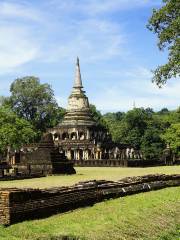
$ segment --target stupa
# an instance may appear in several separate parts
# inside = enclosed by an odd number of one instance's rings
[[[101,126],[94,120],[91,112],[88,98],[85,93],[83,87],[80,69],[79,58],[77,58],[74,83],[72,91],[68,99],[68,104],[67,108],[66,113],[63,120],[55,127],[48,130],[53,136],[54,141],[57,146],[59,146],[59,149],[65,153],[66,157],[70,160],[83,160],[98,159],[107,158],[107,156],[110,146],[112,147],[112,142],[107,130],[102,126]]]

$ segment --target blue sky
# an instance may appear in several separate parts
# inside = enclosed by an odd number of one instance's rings
[[[18,77],[31,75],[39,77],[42,83],[46,82],[50,84],[55,92],[55,96],[60,106],[66,107],[68,98],[73,84],[76,58],[79,55],[80,61],[83,84],[90,102],[96,105],[97,108],[103,112],[112,111],[125,111],[132,109],[134,100],[137,107],[151,107],[158,110],[164,107],[171,109],[176,109],[180,104],[180,83],[179,79],[172,79],[162,89],[158,89],[155,84],[151,83],[151,69],[166,62],[167,54],[159,52],[157,45],[157,37],[147,30],[146,26],[148,19],[151,15],[153,7],[157,8],[161,6],[161,0],[30,0],[0,0],[0,95],[8,95],[11,82]]]

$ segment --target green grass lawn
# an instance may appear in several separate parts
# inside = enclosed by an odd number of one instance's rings
[[[54,176],[50,176],[42,178],[31,179],[12,181],[0,182],[0,187],[18,187],[43,188],[52,187],[66,185],[71,185],[80,181],[83,181],[93,179],[99,179],[118,180],[124,177],[129,176],[146,175],[144,174],[162,173],[169,174],[180,173],[180,166],[164,166],[160,167],[138,168],[116,168],[112,167],[108,168],[102,167],[78,167],[76,168],[77,174],[75,175],[70,175]]]
[[[97,204],[92,207],[83,208],[64,214],[58,214],[48,218],[40,220],[27,221],[13,225],[7,228],[0,227],[0,240],[19,240],[50,239],[63,235],[78,236],[82,239],[95,240],[156,240],[180,240],[180,235],[178,235],[178,227],[180,224],[180,188],[174,187],[175,188],[170,188],[134,195],[107,201]]]
[[[46,240],[59,239],[54,237],[65,235],[72,236],[77,236],[81,239],[92,240],[180,240],[180,187],[174,187],[156,191],[148,192],[107,201],[93,205],[95,206],[78,209],[64,214],[58,214],[51,217],[39,220],[27,221],[13,225],[7,228],[0,226],[0,240]],[[154,173],[164,173],[168,174],[180,172],[180,166],[168,166],[170,167],[142,168],[76,168],[78,175],[66,176],[50,176],[45,178],[14,181],[0,182],[0,185],[4,187],[48,187],[72,184],[79,181],[83,181],[89,179],[110,179],[115,180],[127,176],[144,175]]]

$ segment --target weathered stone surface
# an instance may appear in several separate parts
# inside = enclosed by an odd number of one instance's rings
[[[79,207],[91,205],[106,199],[121,197],[133,194],[155,190],[167,187],[180,186],[180,175],[145,175],[147,176],[131,177],[125,178],[118,181],[94,180],[79,183],[69,187],[64,187],[45,189],[18,189],[14,188],[4,189],[0,189],[0,224],[7,225],[28,219],[40,218],[49,216],[56,213],[71,210]]]
[[[88,98],[85,93],[82,83],[80,70],[79,59],[77,59],[74,85],[71,93],[68,99],[68,104],[66,113],[63,120],[55,127],[47,130],[53,135],[53,139],[56,145],[62,150],[69,160],[77,160],[77,161],[94,159],[95,160],[116,158],[119,159],[126,159],[129,154],[126,150],[127,146],[123,146],[120,144],[115,144],[112,139],[106,128],[95,121],[92,115],[89,104]],[[140,154],[135,154],[140,158]]]
[[[125,159],[101,159],[97,160],[93,159],[86,160],[74,161],[75,166],[86,167],[144,167],[155,166],[159,166],[164,165],[164,162],[160,160],[152,160],[134,159],[129,159],[123,158]]]
[[[76,173],[74,168],[73,167],[74,164],[73,161],[68,161],[64,153],[60,152],[58,147],[56,146],[55,145],[52,136],[53,135],[49,133],[45,133],[47,134],[44,134],[39,144],[34,145],[30,146],[25,146],[19,151],[18,156],[16,159],[17,154],[12,155],[11,158],[10,163],[14,171],[13,175],[14,179],[17,175],[17,180],[19,176],[31,176],[33,177],[35,175],[41,177],[41,176],[45,176],[51,174],[74,174]]]

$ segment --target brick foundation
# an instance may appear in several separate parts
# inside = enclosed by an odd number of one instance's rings
[[[4,189],[0,189],[0,224],[7,225],[21,221],[29,219],[36,219],[49,216],[58,213],[63,212],[84,206],[89,206],[102,201],[106,199],[115,198],[147,191],[155,190],[167,187],[180,186],[180,175],[148,175],[140,177],[131,177],[119,180],[115,182],[111,181],[101,180],[96,181],[80,182],[79,183],[69,187],[62,187],[46,189],[18,189],[14,188]]]

